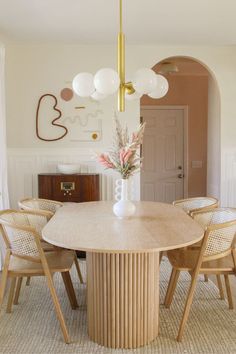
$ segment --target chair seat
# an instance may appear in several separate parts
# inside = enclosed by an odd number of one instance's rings
[[[168,251],[167,254],[169,260],[172,266],[176,269],[184,271],[191,271],[195,268],[199,253],[199,250],[189,249],[180,249],[176,250]],[[231,255],[226,256],[226,257],[210,261],[203,262],[199,273],[207,274],[207,273],[211,274],[212,273],[214,274],[226,272],[227,273],[234,273],[234,265],[233,260]]]
[[[51,273],[60,272],[65,272],[70,270],[74,261],[75,255],[74,251],[66,250],[62,250],[58,251],[48,252],[45,254]],[[44,275],[44,271],[41,263],[32,262],[21,258],[12,256],[10,261],[9,270],[9,276],[15,276],[21,274],[21,276],[28,275]]]
[[[45,241],[41,241],[41,244],[44,251],[55,251],[55,247],[51,244]]]

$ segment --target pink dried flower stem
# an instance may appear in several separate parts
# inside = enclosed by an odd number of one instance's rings
[[[109,168],[114,169],[115,167],[115,166],[111,161],[108,155],[102,154],[98,156],[98,161],[107,168]]]
[[[115,120],[116,126],[113,147],[108,154],[100,154],[98,157],[98,161],[104,166],[118,171],[121,175],[123,179],[127,179],[135,172],[140,168],[142,160],[139,156],[139,149],[142,143],[144,132],[145,127],[145,123],[140,125],[137,131],[132,134],[130,139],[129,139],[127,127],[123,128],[120,123],[116,118]]]

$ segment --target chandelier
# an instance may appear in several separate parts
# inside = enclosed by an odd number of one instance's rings
[[[119,30],[117,47],[118,49],[118,63],[117,72],[111,68],[103,68],[97,71],[94,77],[91,73],[85,72],[78,73],[73,80],[72,85],[74,92],[81,97],[90,97],[98,101],[102,100],[118,91],[118,111],[123,112],[125,111],[125,99],[130,100],[140,99],[145,94],[152,98],[157,99],[166,95],[169,87],[168,82],[164,76],[155,73],[152,69],[144,68],[137,70],[133,76],[132,81],[126,82],[125,77],[125,37],[122,26],[122,0],[119,0],[119,8],[120,12],[119,21]]]

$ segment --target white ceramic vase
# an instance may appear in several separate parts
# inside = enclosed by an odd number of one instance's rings
[[[121,181],[121,185],[120,200],[113,205],[113,211],[116,216],[120,218],[123,218],[128,217],[134,214],[135,212],[136,207],[135,207],[134,203],[131,202],[128,197],[128,189],[129,183],[128,179],[122,179]]]

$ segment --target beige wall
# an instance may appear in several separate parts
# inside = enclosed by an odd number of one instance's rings
[[[209,76],[208,87],[208,136],[207,167],[207,193],[209,196],[213,196],[219,199],[220,197],[220,186],[221,176],[220,171],[221,165],[221,161],[219,158],[221,151],[220,124],[221,126],[220,115],[220,111],[221,103],[219,90],[217,85],[215,81],[212,76]]]
[[[59,45],[55,46],[43,45],[9,45],[6,49],[6,69],[7,133],[10,197],[12,207],[17,207],[17,200],[27,196],[37,196],[38,186],[37,174],[42,173],[51,173],[56,172],[58,163],[78,163],[81,167],[81,172],[98,172],[101,176],[101,199],[114,199],[115,180],[121,177],[112,170],[106,170],[96,162],[95,153],[106,152],[111,146],[114,114],[117,110],[117,99],[115,94],[99,103],[86,99],[82,99],[75,96],[72,101],[64,102],[60,97],[60,92],[62,88],[71,86],[72,79],[77,73],[85,71],[93,73],[103,67],[116,67],[115,47],[109,46],[67,46]],[[96,110],[100,112],[97,116],[102,122],[102,130],[101,139],[96,141],[76,141],[78,129],[83,129],[72,121],[68,123],[69,134],[60,140],[48,142],[38,139],[35,132],[36,118],[36,110],[39,98],[46,93],[54,94],[58,100],[58,107],[62,112],[64,117],[76,118],[77,114],[81,116],[81,126],[90,114],[91,120],[96,120]],[[130,132],[136,129],[139,123],[139,103],[131,102],[127,105],[125,113],[118,115],[122,123],[127,123]],[[139,199],[139,177],[138,173],[135,177],[135,187],[134,199]],[[79,111],[74,108],[78,106],[85,106],[84,110]],[[46,124],[45,130],[50,129],[51,124]],[[50,112],[49,118],[55,117],[55,111],[52,116]]]
[[[94,149],[99,149],[103,150],[110,146],[112,140],[111,136],[114,113],[117,109],[117,101],[115,95],[113,95],[99,103],[93,101],[86,98],[82,99],[75,95],[72,101],[66,102],[60,98],[60,91],[65,87],[70,87],[74,76],[80,72],[87,71],[93,73],[103,67],[111,67],[116,68],[114,50],[111,46],[98,47],[94,46],[51,46],[13,45],[6,48],[6,84],[7,116],[7,144],[9,148],[28,148],[53,149],[60,147],[64,149],[66,148],[85,149],[89,150]],[[65,138],[57,141],[47,142],[38,139],[35,132],[36,110],[39,98],[46,93],[50,93],[56,96],[58,100],[58,108],[62,110],[62,115],[61,119],[68,116],[74,117],[79,114],[83,120],[89,112],[92,116],[98,109],[100,112],[97,117],[102,119],[102,136],[101,140],[93,142],[79,142],[72,141],[70,134],[75,128],[75,124],[68,125],[69,133]],[[126,112],[120,115],[120,119],[127,122],[130,129],[135,129],[137,124],[135,117],[139,116],[139,108],[135,102],[130,102],[126,108]],[[73,108],[77,106],[85,106],[85,109],[80,111]]]
[[[15,165],[19,166],[19,160],[23,161],[22,170],[29,171],[26,166],[29,154],[35,161],[36,157],[40,161],[46,156],[60,153],[61,157],[65,153],[71,156],[72,151],[66,141],[48,145],[36,140],[31,133],[34,131],[35,103],[39,94],[47,88],[51,90],[60,86],[62,80],[69,80],[79,71],[89,71],[93,72],[102,67],[116,67],[116,45],[103,46],[99,45],[38,45],[13,45],[6,46],[6,84],[7,106],[8,153],[10,162],[9,167],[12,176],[16,175]],[[126,45],[126,65],[127,77],[131,77],[136,70],[141,67],[151,67],[166,58],[176,56],[184,56],[195,59],[209,68],[219,87],[221,103],[220,112],[220,156],[216,157],[221,160],[220,175],[220,199],[223,206],[236,206],[236,117],[235,110],[236,54],[236,46],[190,46]],[[103,149],[111,142],[111,132],[113,109],[116,105],[115,97],[104,103],[104,125],[106,132],[106,140],[99,147]],[[140,108],[139,101],[127,103],[127,111],[122,120],[127,120],[131,129],[138,125],[140,117]],[[73,146],[73,151],[76,156],[83,154],[92,154],[85,143]],[[135,190],[139,190],[138,176]],[[26,179],[25,186],[30,185]]]
[[[164,98],[157,100],[152,99],[145,95],[141,100],[141,106],[150,105],[184,105],[188,106],[188,197],[201,196],[205,196],[206,194],[207,157],[207,127],[208,105],[208,76],[173,76],[169,75],[168,77],[169,86],[169,90],[167,94]],[[192,168],[192,161],[202,161],[202,168]]]

